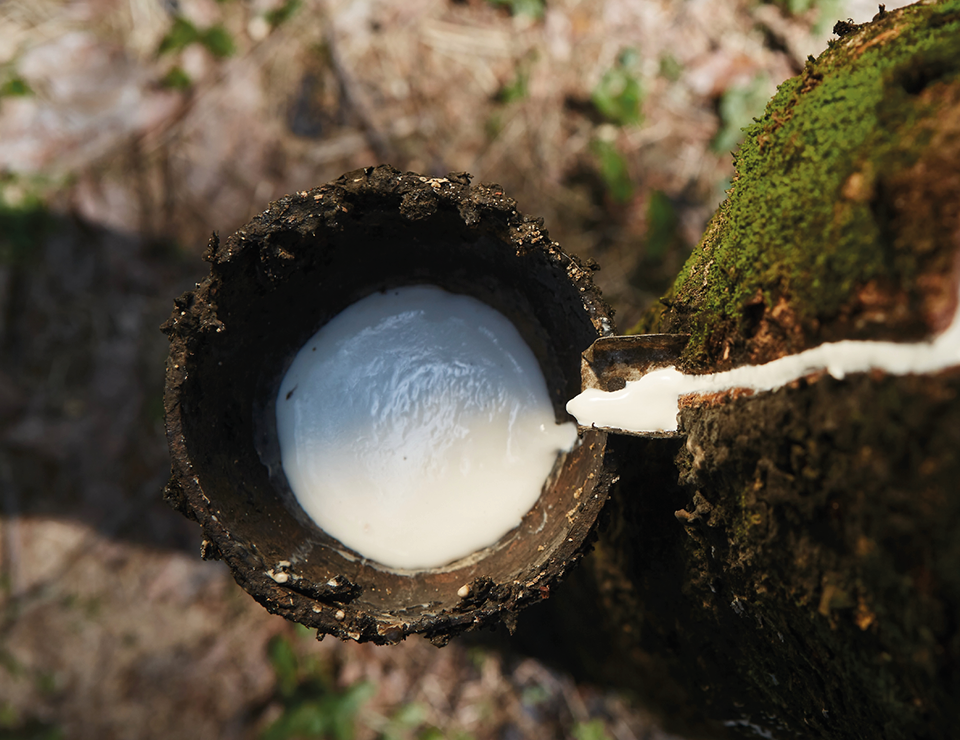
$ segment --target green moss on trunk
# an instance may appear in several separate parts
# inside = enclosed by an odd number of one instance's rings
[[[809,59],[803,74],[782,84],[763,117],[750,126],[736,159],[737,175],[725,201],[661,307],[647,315],[640,328],[647,331],[688,332],[694,335],[682,361],[686,369],[703,371],[770,359],[836,338],[919,338],[942,326],[953,313],[953,284],[942,277],[955,272],[960,180],[960,2],[953,0],[934,5],[918,5],[878,16],[873,23],[833,43],[819,59]]]

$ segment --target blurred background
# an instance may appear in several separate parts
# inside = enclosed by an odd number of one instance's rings
[[[432,176],[467,170],[480,182],[499,182],[527,214],[538,215],[566,250],[601,263],[596,277],[625,331],[669,285],[729,185],[740,129],[758,115],[778,85],[826,47],[835,20],[868,21],[876,4],[843,0],[0,0],[0,738],[461,738],[571,738],[591,740],[669,737],[627,695],[586,685],[536,661],[460,642],[439,650],[418,639],[390,648],[324,642],[261,609],[234,584],[223,564],[199,560],[199,529],[164,506],[159,495],[169,472],[162,426],[162,380],[166,343],[158,329],[176,297],[207,273],[200,255],[212,230],[227,236],[280,195],[322,184],[351,169],[384,162]]]

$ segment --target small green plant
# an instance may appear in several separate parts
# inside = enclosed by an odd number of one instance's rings
[[[175,90],[185,90],[191,88],[192,81],[188,74],[179,66],[173,66],[161,80],[161,85],[167,88]]]
[[[181,16],[175,16],[173,25],[161,41],[158,50],[158,54],[162,54],[179,51],[191,44],[197,42],[200,37],[200,32],[190,21]]]
[[[497,102],[507,105],[522,100],[527,97],[529,91],[528,87],[529,73],[527,69],[523,66],[519,66],[516,71],[514,78],[500,89],[497,94]]]
[[[411,737],[413,732],[424,724],[426,712],[420,704],[410,703],[399,707],[390,718],[377,728],[380,735],[380,740],[406,740]]]
[[[550,698],[550,693],[545,687],[539,684],[534,684],[523,688],[520,699],[524,707],[533,707],[543,703]]]
[[[216,57],[222,58],[232,55],[236,50],[234,42],[228,31],[222,25],[215,25],[203,30],[199,29],[191,22],[182,16],[176,16],[173,25],[161,41],[157,51],[159,55],[176,52],[181,50],[194,43],[198,43],[205,47]]]
[[[659,72],[660,76],[672,82],[678,81],[683,71],[683,64],[672,55],[668,53],[660,58],[659,67]]]
[[[575,740],[610,740],[610,737],[606,730],[604,722],[599,719],[594,719],[587,722],[579,722],[573,728],[572,733]]]
[[[491,659],[489,652],[484,648],[475,646],[470,646],[467,651],[467,658],[474,668],[478,670],[482,670],[487,662],[487,661]]]
[[[302,737],[327,738],[334,740],[353,740],[358,712],[376,691],[373,685],[366,682],[359,682],[343,690],[338,690],[317,660],[302,660],[296,653],[289,639],[277,636],[268,647],[269,657],[277,678],[276,696],[284,711],[260,736],[261,740],[291,740]]]
[[[3,669],[9,676],[16,677],[22,676],[26,671],[24,665],[10,652],[0,647],[0,669]]]
[[[598,160],[600,175],[611,198],[618,203],[625,203],[631,199],[634,191],[626,161],[613,142],[602,139],[597,139],[592,142],[591,148]]]
[[[56,694],[60,684],[55,673],[49,672],[41,672],[37,674],[35,679],[37,688],[44,694],[49,695]]]
[[[18,76],[13,76],[4,81],[0,86],[0,98],[5,97],[24,97],[32,94],[33,92],[27,81]]]
[[[641,109],[644,93],[639,80],[637,70],[638,54],[634,48],[623,49],[618,57],[616,64],[603,75],[591,95],[591,101],[598,112],[610,122],[621,126],[639,124],[642,120]]]
[[[301,0],[286,0],[281,6],[269,11],[265,14],[265,18],[271,27],[277,27],[290,19],[300,8],[302,4]]]
[[[492,5],[508,8],[512,16],[524,16],[535,19],[539,19],[543,17],[545,10],[545,0],[487,0]]]
[[[416,701],[400,705],[385,715],[365,706],[377,691],[370,682],[360,681],[344,689],[338,688],[331,666],[312,656],[305,656],[297,650],[298,639],[314,641],[312,630],[297,627],[298,638],[276,637],[268,645],[268,657],[275,674],[273,703],[281,705],[281,715],[260,733],[259,740],[352,740],[359,728],[375,733],[379,740],[474,740],[470,734],[448,727],[437,727],[427,722],[427,709]]]
[[[202,32],[199,42],[206,48],[217,58],[224,58],[233,55],[236,50],[233,40],[228,31],[222,25],[215,25]]]
[[[284,713],[261,734],[261,740],[290,740],[303,737],[330,738],[334,740],[353,740],[355,732],[356,716],[360,708],[376,691],[371,684],[361,682],[352,686],[341,692],[332,692],[309,698],[305,697],[290,697],[291,703],[285,707]]]
[[[647,231],[645,247],[645,253],[646,261],[659,264],[668,252],[679,240],[679,219],[672,203],[665,193],[659,190],[653,190],[650,194],[647,209]]]

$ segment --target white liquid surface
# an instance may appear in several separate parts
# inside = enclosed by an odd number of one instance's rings
[[[765,391],[775,389],[801,377],[825,371],[839,380],[848,374],[876,369],[895,375],[930,373],[960,365],[960,317],[956,313],[950,326],[933,340],[916,343],[904,343],[847,340],[826,344],[758,366],[744,366],[720,373],[701,375],[684,375],[672,367],[655,370],[634,381],[628,381],[623,389],[611,393],[589,388],[568,402],[566,408],[582,425],[636,432],[676,431],[680,397],[685,395],[711,393],[738,388]]]
[[[392,568],[417,569],[439,567],[493,544],[517,525],[537,500],[559,452],[570,450],[578,438],[575,423],[557,424],[547,388],[535,356],[508,318],[475,298],[452,294],[432,286],[413,286],[375,294],[353,304],[319,330],[298,353],[281,384],[277,400],[277,428],[283,468],[291,488],[302,508],[322,529],[359,554]]]

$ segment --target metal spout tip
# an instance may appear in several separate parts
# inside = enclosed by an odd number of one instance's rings
[[[647,334],[610,336],[597,339],[589,348],[582,353],[581,371],[582,391],[592,388],[607,392],[623,389],[628,381],[638,380],[652,370],[675,365],[690,338],[688,334]]]
[[[637,381],[650,372],[658,369],[675,366],[689,339],[689,334],[648,334],[635,335],[610,336],[597,339],[581,356],[581,391],[599,391],[603,393],[611,393],[622,390],[630,381]],[[608,433],[646,438],[675,438],[684,435],[676,430],[640,431],[624,429],[609,425],[595,424],[580,426],[581,432],[592,429],[602,430]]]

